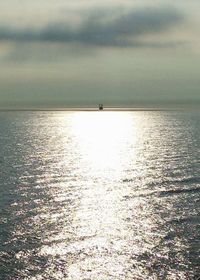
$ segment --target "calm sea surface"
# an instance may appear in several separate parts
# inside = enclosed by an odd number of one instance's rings
[[[200,113],[196,112],[0,112],[0,119],[0,280],[7,280],[58,280],[90,280],[193,279],[200,274]]]

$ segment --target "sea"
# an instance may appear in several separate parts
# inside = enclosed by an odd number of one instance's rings
[[[154,280],[199,279],[200,275],[200,112],[196,111],[10,111],[0,112],[0,280],[145,280]]]

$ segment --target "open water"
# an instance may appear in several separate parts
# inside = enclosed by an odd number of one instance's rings
[[[197,279],[200,273],[200,112],[107,112],[0,112],[0,280],[7,280],[65,280],[92,280]]]

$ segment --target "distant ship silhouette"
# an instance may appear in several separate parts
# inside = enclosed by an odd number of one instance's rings
[[[103,110],[103,104],[99,104],[99,110]]]

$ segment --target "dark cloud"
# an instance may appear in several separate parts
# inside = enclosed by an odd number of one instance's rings
[[[116,10],[110,11],[110,19],[108,16],[108,12],[98,14],[98,11],[94,11],[86,18],[82,22],[79,27],[74,28],[62,21],[47,26],[39,30],[29,28],[19,29],[13,29],[4,27],[0,28],[0,40],[23,41],[30,42],[28,41],[53,42],[68,42],[72,43],[75,42],[99,46],[125,46],[129,47],[143,45],[148,45],[154,47],[161,47],[164,45],[153,42],[151,43],[141,43],[138,37],[155,33],[159,33],[177,25],[177,24],[183,20],[183,15],[173,8],[166,7],[158,8],[151,8],[133,10],[128,13],[117,13],[115,14]]]

